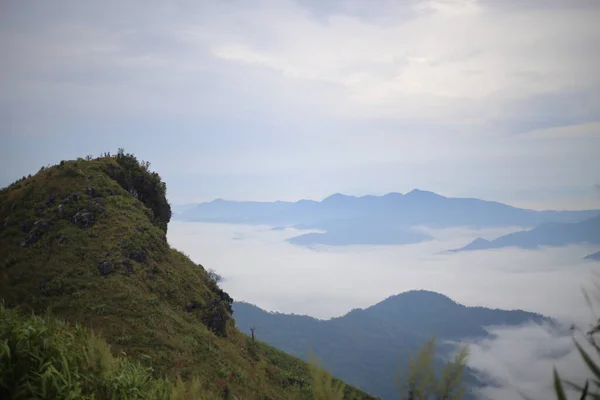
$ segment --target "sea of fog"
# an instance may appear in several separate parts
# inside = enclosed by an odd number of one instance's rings
[[[573,246],[537,250],[505,249],[455,253],[440,253],[446,250],[461,247],[477,237],[491,239],[519,229],[513,228],[482,230],[453,229],[435,230],[420,228],[437,239],[413,245],[383,246],[333,246],[301,247],[287,243],[285,239],[307,232],[294,230],[271,230],[272,227],[208,223],[172,222],[169,226],[168,239],[171,245],[187,254],[195,261],[223,276],[222,287],[235,299],[249,302],[267,310],[310,315],[319,318],[328,318],[342,315],[354,308],[365,308],[395,294],[414,289],[424,289],[439,292],[462,304],[507,309],[523,309],[574,322],[589,322],[591,314],[582,294],[582,288],[589,287],[599,264],[582,259],[587,254],[598,250],[594,246]]]
[[[587,246],[572,246],[537,250],[507,249],[454,253],[443,253],[449,249],[460,248],[477,237],[491,239],[520,229],[516,228],[484,230],[453,229],[435,230],[420,228],[437,239],[414,245],[388,246],[300,247],[287,243],[285,239],[307,232],[290,229],[272,231],[271,227],[224,224],[173,222],[169,225],[168,239],[171,245],[187,254],[195,261],[223,276],[222,287],[236,300],[248,301],[266,310],[309,315],[320,319],[343,315],[354,308],[365,308],[395,294],[414,289],[425,289],[441,293],[464,305],[532,311],[556,318],[568,324],[574,323],[585,328],[597,318],[585,301],[582,289],[594,290],[599,263],[583,260],[583,256],[599,249]],[[470,344],[469,366],[496,384],[480,390],[481,399],[513,400],[524,394],[532,399],[554,398],[551,378],[554,365],[565,377],[580,381],[586,374],[586,370],[574,348],[570,334],[560,334],[543,326],[525,326],[514,328],[492,328],[490,338]]]

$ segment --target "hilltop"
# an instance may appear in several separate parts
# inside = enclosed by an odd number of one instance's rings
[[[311,378],[307,364],[264,343],[252,341],[237,329],[232,314],[232,300],[202,266],[194,263],[184,254],[170,247],[166,238],[167,225],[171,217],[171,208],[166,199],[166,186],[157,173],[151,172],[149,163],[139,162],[135,156],[120,151],[116,156],[61,161],[58,165],[41,169],[36,175],[23,178],[0,191],[0,298],[7,307],[40,314],[50,311],[52,317],[90,329],[105,339],[114,355],[125,354],[128,360],[151,367],[155,377],[196,379],[207,398],[236,398],[253,399],[310,398]],[[347,386],[346,397],[370,399],[369,395]]]
[[[399,364],[412,354],[430,338],[435,336],[442,343],[453,343],[488,337],[487,327],[500,325],[514,327],[528,323],[556,324],[555,322],[539,314],[517,310],[504,310],[464,306],[439,293],[422,290],[414,290],[395,295],[365,309],[355,309],[343,316],[326,320],[319,320],[307,316],[268,312],[254,305],[243,302],[234,302],[233,306],[240,328],[247,331],[252,326],[258,338],[280,349],[300,357],[307,357],[306,348],[310,348],[323,362],[324,366],[333,373],[351,384],[355,384],[384,399],[397,399],[397,391],[394,385],[394,374]],[[483,384],[471,370],[467,370],[466,383],[472,388]],[[445,357],[451,356],[456,347],[444,344],[440,356]],[[445,358],[437,358],[436,368],[441,369],[445,362]],[[473,399],[473,394],[468,391],[464,399]]]

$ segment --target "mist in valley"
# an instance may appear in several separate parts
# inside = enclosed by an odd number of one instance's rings
[[[460,247],[477,237],[491,239],[516,230],[511,228],[473,230],[464,228],[436,229],[418,228],[436,238],[419,244],[396,246],[325,246],[303,247],[288,243],[285,239],[307,232],[294,229],[274,230],[269,226],[183,222],[172,222],[169,227],[169,242],[206,268],[214,270],[223,277],[221,285],[237,301],[246,301],[269,311],[300,314],[325,319],[343,315],[355,308],[366,308],[396,294],[410,290],[423,289],[441,293],[464,305],[532,311],[554,318],[564,326],[572,324],[585,327],[595,319],[582,293],[583,288],[592,289],[595,263],[582,258],[596,248],[583,245],[527,250],[513,248],[459,253],[446,253],[448,249]],[[552,393],[551,378],[553,365],[575,377],[585,375],[585,368],[574,348],[570,332],[539,325],[530,325],[516,328],[490,327],[490,338],[470,343],[471,353],[469,364],[483,378],[492,383],[479,393],[482,398],[511,399],[523,392],[533,398],[544,398]]]

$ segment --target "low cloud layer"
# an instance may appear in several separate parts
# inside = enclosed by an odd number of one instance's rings
[[[531,325],[518,328],[490,328],[491,338],[478,342],[469,344],[470,353],[469,364],[484,379],[491,382],[491,385],[477,392],[482,399],[507,400],[525,398],[536,400],[556,398],[552,377],[555,366],[562,378],[583,386],[585,380],[592,377],[574,344],[574,337],[583,346],[597,363],[599,359],[598,355],[587,343],[581,335],[572,335],[567,332],[559,333],[554,329],[547,326]],[[580,398],[571,393],[574,399]]]
[[[474,231],[462,229],[426,230],[437,240],[408,246],[365,246],[302,248],[285,242],[285,238],[296,235],[295,230],[273,231],[268,227],[175,222],[169,225],[169,242],[208,269],[214,269],[224,277],[223,286],[234,299],[250,302],[266,310],[309,315],[319,318],[327,318],[342,315],[354,308],[366,308],[392,295],[415,289],[433,290],[446,295],[464,305],[532,311],[552,317],[566,326],[574,324],[584,330],[596,319],[582,295],[582,288],[592,290],[596,263],[583,261],[582,257],[593,249],[586,246],[533,250],[508,249],[454,254],[435,254],[442,250],[463,245],[478,236],[490,239],[514,230],[510,228]],[[481,392],[481,398],[499,400],[520,398],[520,392],[534,399],[552,398],[552,367],[556,366],[565,378],[572,378],[579,382],[587,375],[568,330],[558,331],[545,326],[527,326],[519,328],[491,327],[489,339],[469,344],[471,350],[470,365],[495,384]]]
[[[587,322],[590,315],[581,291],[588,283],[595,264],[581,259],[595,248],[587,246],[575,246],[539,250],[508,249],[448,254],[435,254],[450,248],[460,247],[479,236],[490,239],[515,230],[510,228],[472,231],[463,229],[425,230],[437,240],[404,246],[357,246],[304,248],[287,243],[284,239],[299,235],[296,230],[272,231],[268,228],[237,225],[172,222],[169,227],[169,239],[171,244],[189,254],[196,261],[208,268],[214,268],[226,278],[225,287],[235,298],[256,304],[268,310],[301,313],[323,318],[340,315],[356,307],[364,308],[376,303],[393,294],[412,289],[426,289],[443,293],[463,304],[512,309],[518,308],[567,319],[573,322]]]

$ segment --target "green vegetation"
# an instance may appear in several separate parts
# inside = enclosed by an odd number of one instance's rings
[[[51,398],[137,398],[168,398],[175,393],[201,393],[200,398],[263,399],[312,398],[311,369],[305,362],[258,341],[253,341],[234,326],[231,297],[219,288],[216,277],[178,251],[169,247],[165,234],[171,211],[165,196],[166,188],[160,177],[132,155],[121,151],[116,155],[62,162],[0,190],[0,298],[4,304],[0,338],[2,349],[2,390],[13,398],[38,397],[45,389]],[[344,386],[345,398],[368,399],[372,397],[349,386]],[[49,309],[53,317],[33,317],[22,314],[44,315]]]
[[[35,398],[48,399],[172,399],[217,399],[232,396],[228,391],[224,396],[212,393],[200,379],[194,378],[185,381],[179,376],[169,379],[156,376],[152,368],[133,361],[123,353],[115,357],[106,342],[79,324],[72,326],[50,315],[38,316],[6,308],[0,303],[0,398],[19,400]],[[294,381],[305,389],[287,392],[285,398],[311,398],[324,400],[369,398],[336,380],[318,366],[318,359],[309,367],[312,383],[301,380]],[[271,358],[277,363],[267,366],[264,359],[260,362],[270,368],[292,366],[301,375],[305,373],[306,365],[298,360],[280,353]],[[273,349],[261,349],[262,345],[253,345],[254,357],[264,351],[278,353]],[[269,383],[265,375],[258,372],[264,390]],[[290,381],[295,379],[288,375]]]
[[[123,356],[114,356],[105,341],[86,330],[80,325],[71,326],[55,318],[23,315],[14,310],[9,310],[0,304],[0,398],[17,400],[34,398],[47,399],[181,399],[189,398],[202,399],[200,382],[194,379],[185,385],[181,379],[172,382],[166,379],[153,377],[152,370]]]

